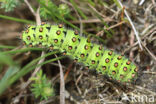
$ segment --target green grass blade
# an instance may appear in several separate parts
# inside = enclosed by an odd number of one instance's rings
[[[36,22],[33,21],[22,19],[17,18],[3,15],[0,14],[0,18],[1,18],[14,21],[28,24],[34,24]]]
[[[0,81],[0,96],[5,90],[5,89],[9,87],[8,84],[9,79],[13,76],[16,76],[16,74],[19,70],[19,67],[15,66],[10,66],[7,71],[3,77]]]
[[[4,45],[0,45],[0,49],[13,49],[17,47],[15,46],[10,46]]]
[[[57,51],[53,51],[55,52],[50,52],[41,57],[38,58],[32,61],[17,72],[17,68],[16,70],[14,69],[15,73],[14,71],[13,74],[9,74],[9,75],[7,74],[11,72],[9,71],[12,70],[13,72],[13,68],[11,66],[10,69],[8,69],[8,73],[6,73],[3,78],[3,80],[5,79],[5,81],[4,81],[0,81],[0,96],[6,89],[7,88],[17,80],[31,71],[37,67],[41,66],[48,63],[58,60],[64,57],[64,56],[48,60],[40,64],[36,64],[38,61],[44,58],[53,54],[55,54],[59,52]],[[15,68],[17,67],[13,67]]]
[[[10,65],[10,66],[15,64],[11,57],[8,55],[1,52],[0,53],[0,64],[3,64]]]
[[[70,1],[74,7],[83,18],[87,20],[88,19],[86,15],[77,7],[76,3],[72,0],[70,0]]]
[[[23,48],[25,49],[20,49],[8,51],[3,52],[1,53],[8,54],[13,54],[25,52],[32,51],[42,51],[46,49],[43,48]]]

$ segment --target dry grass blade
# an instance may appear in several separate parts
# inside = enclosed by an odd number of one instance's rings
[[[141,41],[137,31],[133,23],[126,10],[124,9],[124,12],[128,19],[132,27],[138,41],[140,49],[143,50],[141,43]],[[123,9],[124,8],[122,4],[120,1],[121,0],[117,0],[120,5],[122,8]]]
[[[64,78],[63,69],[60,61],[58,60],[59,67],[60,71],[60,104],[65,104],[65,85]],[[55,55],[56,57],[58,56],[56,55]]]

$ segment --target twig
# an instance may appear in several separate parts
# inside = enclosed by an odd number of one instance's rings
[[[35,104],[49,104],[54,101],[54,100],[58,98],[58,96],[54,97],[51,97],[47,100],[43,100],[40,102]]]
[[[156,56],[152,53],[150,51],[147,47],[143,45],[146,50],[155,61],[155,65],[156,63]]]
[[[99,19],[89,19],[87,20],[83,20],[80,22],[85,23],[97,23],[102,21]],[[114,20],[108,17],[102,19],[106,21],[106,22],[110,22],[114,21]],[[69,21],[72,23],[79,23],[79,21]]]
[[[134,38],[135,40],[134,36],[134,32],[132,31],[131,31],[130,38],[130,45],[131,47],[134,43]],[[131,50],[129,55],[131,60],[132,60],[133,56],[134,56],[133,51],[134,50]]]
[[[146,0],[141,0],[139,4],[141,6],[145,1]]]
[[[156,75],[156,72],[144,71],[142,72],[146,74],[151,74]]]
[[[139,44],[140,49],[143,50],[141,43],[140,36],[139,38],[138,32],[137,32],[135,27],[128,14],[126,10],[124,9],[124,12],[128,19],[130,23],[135,34]],[[124,8],[122,4],[120,0],[117,0],[120,5],[122,8],[123,9]]]
[[[156,7],[156,3],[155,0],[152,0],[152,2],[154,6],[155,7]]]
[[[93,6],[88,3],[88,6],[94,10],[98,15],[104,18],[106,18],[106,16],[97,11]]]
[[[116,27],[125,23],[125,21],[123,21],[121,22],[109,27],[110,28],[105,28],[103,29],[109,30]]]
[[[68,75],[69,75],[69,73],[72,68],[73,63],[72,63],[68,66],[67,71],[64,76],[64,80],[66,80]]]
[[[36,21],[37,25],[41,25],[40,12],[39,14],[40,10],[40,6],[39,6],[36,12]]]
[[[155,30],[156,28],[154,28],[154,25],[155,24],[152,24],[150,25],[143,30],[140,35],[143,36],[143,34],[145,37],[146,35],[144,35],[147,31],[148,33],[149,29],[150,31],[151,32],[153,32],[153,29]],[[151,31],[150,28],[151,29],[152,27],[152,29]]]
[[[78,85],[78,84],[84,73],[82,71],[78,78],[75,78],[74,76],[75,85],[79,94],[82,95],[82,92]],[[84,68],[81,66],[80,69],[81,70]],[[75,68],[76,70],[76,67]]]
[[[41,65],[40,67],[36,67],[32,75],[31,74],[31,78],[35,76],[37,72],[41,69]],[[44,58],[40,60],[37,64],[41,64],[44,60]],[[40,57],[44,56],[45,54],[45,52],[43,51]],[[30,81],[31,81],[31,80],[30,79]]]
[[[60,61],[58,59],[58,62],[60,70],[60,104],[65,104],[65,89],[64,76],[62,66]],[[56,55],[55,55],[56,57],[58,56]]]
[[[146,91],[150,93],[155,96],[156,94],[156,93],[146,88],[136,85],[135,87],[145,92]]]
[[[109,30],[116,27],[125,23],[125,21],[123,21],[121,22],[109,27],[110,28],[105,28],[103,29]],[[96,34],[96,36],[101,36],[99,35],[104,33],[104,30],[101,31]]]
[[[59,67],[58,63],[49,63],[52,65]],[[67,67],[62,65],[62,68],[65,69],[67,69],[65,68]]]
[[[27,5],[34,16],[36,17],[36,13],[35,12],[28,1],[26,0],[23,1],[27,4]]]

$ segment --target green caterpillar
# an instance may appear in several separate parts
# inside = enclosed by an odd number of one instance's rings
[[[136,65],[129,60],[123,56],[118,54],[111,50],[109,50],[105,48],[100,45],[93,43],[87,38],[79,35],[78,31],[74,31],[69,29],[64,28],[62,24],[56,25],[51,25],[43,23],[39,26],[28,26],[28,29],[22,33],[22,39],[25,45],[32,47],[37,46],[47,47],[51,50],[55,49],[59,50],[65,55],[71,56],[74,60],[78,62],[83,63],[86,68],[91,69],[95,69],[103,74],[108,76],[110,78],[118,81],[119,82],[131,82],[135,79],[137,78],[137,73],[138,69]]]

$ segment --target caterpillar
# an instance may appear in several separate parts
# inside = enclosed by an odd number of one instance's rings
[[[111,79],[113,79],[119,82],[130,82],[134,81],[137,77],[138,67],[132,62],[124,56],[119,54],[118,54],[112,50],[110,50],[98,44],[94,43],[88,38],[81,36],[80,36],[78,31],[74,31],[69,29],[66,29],[62,24],[54,25],[47,24],[43,22],[41,25],[37,26],[30,25],[22,34],[22,39],[24,44],[31,47],[40,46],[49,48],[51,50],[58,50],[64,54],[62,55],[67,55],[69,56],[77,62],[82,63],[83,63],[86,68],[89,69],[96,69],[96,70],[104,75],[106,75]]]

